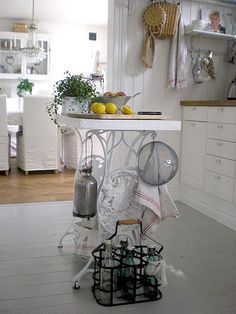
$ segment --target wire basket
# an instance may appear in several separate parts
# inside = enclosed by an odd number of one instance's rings
[[[134,265],[130,265],[123,261],[120,252],[121,247],[116,247],[112,249],[113,259],[116,263],[112,267],[104,266],[105,246],[102,244],[92,252],[94,259],[94,269],[93,278],[94,282],[92,289],[95,299],[98,304],[105,306],[111,306],[152,301],[156,301],[162,298],[162,294],[159,288],[161,284],[155,276],[147,276],[145,273],[145,269],[148,264],[147,258],[148,252],[147,246],[143,245],[139,245],[135,246],[135,250],[133,252]],[[117,234],[118,226],[122,224],[139,224],[141,232],[142,234],[142,225],[140,220],[127,220],[123,221],[117,221],[116,226],[116,231],[109,239],[114,238]],[[101,273],[105,270],[109,274],[109,278],[106,279],[109,284],[106,288],[101,286]],[[155,251],[155,255],[158,260],[164,259],[160,253],[163,249],[162,245],[152,239],[158,246]],[[126,271],[130,271],[133,275],[131,280],[124,279],[122,276]]]

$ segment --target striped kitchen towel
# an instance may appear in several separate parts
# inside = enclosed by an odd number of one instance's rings
[[[155,232],[160,221],[170,216],[174,217],[178,217],[179,215],[178,209],[176,207],[173,200],[170,195],[167,188],[166,184],[159,186],[153,186],[146,183],[139,178],[137,188],[135,194],[135,202],[142,207],[143,211],[142,216],[143,234],[149,234]]]

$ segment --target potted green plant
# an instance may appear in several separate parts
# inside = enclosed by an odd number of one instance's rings
[[[31,82],[27,79],[20,79],[18,84],[17,87],[17,95],[20,97],[22,97],[27,94],[32,94],[32,90],[34,85],[35,84]]]
[[[88,105],[91,97],[97,96],[96,88],[91,80],[84,77],[82,74],[78,75],[71,75],[68,71],[64,73],[66,74],[65,78],[55,83],[53,92],[54,96],[54,100],[52,105],[54,108],[53,112],[58,113],[59,106],[62,106],[62,113],[72,112],[81,113],[88,112]]]

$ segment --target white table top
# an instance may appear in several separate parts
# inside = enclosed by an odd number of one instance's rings
[[[59,122],[78,129],[82,129],[105,130],[125,130],[129,131],[142,130],[152,130],[181,131],[181,121],[175,120],[114,120],[92,119],[88,119],[72,118],[67,116],[59,115]]]

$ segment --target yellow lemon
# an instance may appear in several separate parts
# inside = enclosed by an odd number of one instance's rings
[[[121,112],[124,114],[130,115],[133,114],[132,108],[131,107],[127,105],[123,105],[121,108]]]
[[[109,103],[105,104],[106,109],[105,109],[107,114],[115,114],[117,112],[117,108],[115,104],[113,103]]]
[[[104,104],[102,103],[93,103],[91,106],[91,111],[96,114],[104,114],[105,112],[105,108],[106,108]]]

